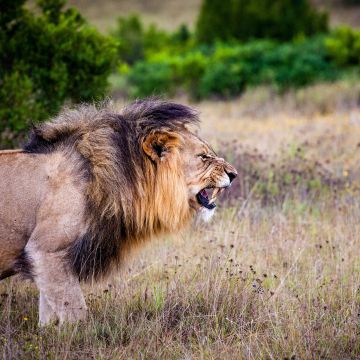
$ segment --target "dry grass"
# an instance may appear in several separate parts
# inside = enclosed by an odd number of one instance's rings
[[[249,97],[230,102],[202,103],[197,105],[202,112],[204,133],[223,151],[220,140],[227,142],[226,152],[235,162],[244,159],[243,154],[257,152],[256,162],[264,164],[262,169],[281,174],[283,166],[271,166],[287,148],[292,167],[304,163],[299,160],[314,160],[313,166],[323,165],[335,179],[343,179],[340,188],[329,186],[323,191],[297,192],[281,185],[281,175],[276,178],[283,196],[265,204],[250,190],[239,195],[235,186],[231,205],[221,207],[213,221],[207,225],[197,225],[175,238],[156,241],[146,247],[123,267],[123,271],[102,284],[84,287],[90,311],[88,322],[69,327],[38,329],[37,324],[38,292],[31,283],[10,279],[0,283],[0,332],[1,356],[5,359],[33,358],[70,359],[355,359],[360,357],[360,264],[359,259],[360,207],[356,190],[360,161],[360,120],[359,109],[330,109],[322,114],[317,111],[299,111],[287,101],[281,108],[276,99],[261,110],[264,103]],[[302,156],[292,152],[300,146]],[[236,138],[243,146],[232,143]],[[302,190],[298,182],[293,188]],[[285,169],[290,163],[284,162]]]
[[[102,31],[106,31],[115,26],[116,20],[119,16],[125,16],[135,12],[141,14],[146,24],[155,23],[165,29],[172,30],[184,23],[193,28],[201,5],[201,0],[184,0],[180,1],[174,0],[161,1],[157,0],[100,0],[69,0],[67,4],[78,7],[83,15]],[[312,0],[316,6],[326,9],[330,14],[331,25],[347,24],[352,26],[359,27],[360,23],[360,6],[343,6],[339,1],[325,0]]]
[[[142,0],[103,0],[101,1],[97,0],[93,1],[85,0],[69,0],[68,4],[77,7],[85,17],[102,31],[107,31],[116,25],[116,19],[120,16],[126,16],[132,13],[136,13],[141,14],[144,21],[147,24],[155,23],[161,28],[169,30],[174,30],[180,25],[185,23],[192,27],[196,20],[200,6],[202,0],[186,0],[184,1],[170,0],[165,1],[153,0],[146,1]]]
[[[359,263],[358,258],[360,222],[360,208],[355,200],[324,201],[317,204],[289,203],[281,208],[264,209],[251,205],[240,211],[235,208],[221,211],[214,223],[209,226],[202,226],[178,239],[150,248],[133,264],[129,264],[126,274],[112,279],[101,287],[87,289],[87,299],[91,314],[88,322],[74,327],[39,329],[36,324],[37,318],[36,302],[38,296],[32,285],[10,280],[1,285],[1,303],[0,340],[2,344],[2,357],[6,359],[33,358],[81,359],[98,358],[188,359],[193,358],[226,359],[278,359],[283,358],[311,359],[357,359],[360,353],[360,328]]]

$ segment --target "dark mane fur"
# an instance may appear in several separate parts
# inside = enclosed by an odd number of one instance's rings
[[[89,130],[105,126],[113,127],[114,131],[119,130],[125,131],[130,129],[132,137],[137,137],[144,135],[152,130],[166,128],[172,131],[176,131],[180,128],[189,124],[198,124],[198,118],[197,113],[189,107],[179,104],[170,102],[148,99],[150,100],[138,100],[129,105],[123,110],[122,114],[117,113],[106,103],[98,106],[84,104],[74,109],[68,108],[64,109],[60,114],[51,121],[37,126],[33,125],[27,142],[22,149],[31,153],[46,153],[53,150],[58,146],[73,140],[72,136],[80,135],[81,128],[78,126],[80,122],[84,122],[87,126]],[[53,131],[49,132],[50,127]]]
[[[126,244],[158,230],[150,228],[165,226],[161,221],[151,223],[143,214],[138,213],[135,204],[143,198],[147,186],[153,189],[157,168],[145,157],[140,144],[146,136],[153,131],[162,130],[177,132],[183,130],[186,125],[198,123],[197,114],[189,107],[174,103],[149,99],[135,102],[124,109],[122,113],[118,113],[109,106],[82,105],[73,109],[66,109],[51,121],[33,127],[24,150],[30,153],[50,153],[55,151],[76,152],[82,158],[87,180],[86,207],[87,232],[67,249],[67,258],[76,274],[83,280],[104,275],[120,260],[122,247]]]

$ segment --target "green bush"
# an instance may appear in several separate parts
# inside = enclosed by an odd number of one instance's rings
[[[117,20],[117,29],[113,32],[113,36],[117,39],[118,43],[118,53],[121,60],[129,64],[133,64],[137,61],[144,59],[144,46],[145,48],[144,39],[144,32],[143,25],[138,15],[134,14],[127,17],[119,17]]]
[[[315,39],[293,44],[284,44],[274,47],[272,51],[265,52],[263,56],[263,69],[260,70],[259,82],[275,84],[281,90],[293,87],[301,87],[319,81],[330,81],[335,80],[338,75],[338,71],[334,65],[329,61],[325,47],[323,38],[315,38]]]
[[[128,80],[136,96],[140,96],[164,93],[173,93],[176,85],[176,90],[185,90],[196,99],[216,96],[225,98],[238,95],[248,86],[254,86],[262,84],[269,84],[276,87],[282,91],[289,88],[304,86],[319,81],[333,81],[339,76],[339,70],[330,59],[326,50],[323,37],[309,39],[290,43],[277,43],[273,41],[258,40],[242,44],[238,43],[226,44],[218,43],[212,47],[200,47],[181,55],[171,55],[165,52],[151,56],[148,60],[137,64],[129,70]]]
[[[0,92],[0,148],[2,146],[9,147],[18,141],[16,140],[22,140],[23,133],[27,126],[27,119],[37,120],[42,114],[42,110],[38,103],[35,100],[33,94],[34,93],[33,84],[29,77],[21,75],[22,71],[13,70],[13,72],[4,76],[1,81]]]
[[[340,27],[334,31],[330,37],[326,41],[326,46],[327,50],[336,63],[341,66],[345,66],[360,65],[360,31],[355,30],[348,27]]]
[[[190,40],[192,35],[189,29],[186,24],[183,24],[178,27],[178,28],[172,35],[172,41],[178,44],[185,44]]]
[[[212,63],[206,70],[200,82],[198,92],[198,96],[201,98],[207,98],[211,96],[218,96],[226,98],[236,95],[240,94],[243,90],[245,85],[244,78],[242,77],[241,66],[228,66],[223,63]]]
[[[265,62],[265,58],[267,54],[271,54],[279,45],[272,41],[261,40],[257,40],[242,44],[218,44],[215,48],[212,58],[213,62],[220,62],[225,64],[228,66],[234,66],[241,67],[242,77],[247,85],[256,85],[264,82],[263,72],[267,72],[271,70]]]
[[[211,43],[217,40],[227,41],[232,39],[243,40],[247,40],[257,38],[262,38],[277,39],[283,41],[290,40],[299,36],[305,36],[327,31],[328,25],[327,13],[318,12],[313,8],[308,0],[231,0],[226,4],[220,0],[203,0],[201,10],[197,21],[196,34],[199,42]]]
[[[158,95],[166,93],[168,94],[172,92],[174,84],[174,80],[173,73],[169,64],[165,63],[161,63],[137,62],[131,70],[128,76],[128,80],[131,88],[131,95],[134,97],[145,97],[154,95]]]
[[[118,44],[118,55],[120,60],[128,65],[132,65],[138,61],[141,61],[150,56],[166,49],[169,52],[175,53],[185,51],[192,39],[192,35],[186,25],[181,25],[172,33],[170,33],[160,29],[153,23],[146,28],[138,14],[133,14],[126,17],[119,17],[117,21],[117,27],[112,33]]]
[[[195,98],[199,95],[198,87],[201,80],[205,72],[208,65],[208,60],[204,54],[199,51],[194,51],[187,53],[183,56],[178,58],[177,62],[173,63],[176,70],[176,76],[177,80],[188,93]]]
[[[0,84],[0,132],[10,132],[20,131],[26,128],[29,122],[39,121],[56,112],[65,101],[86,101],[104,96],[107,86],[107,79],[116,61],[116,44],[107,37],[101,35],[94,29],[88,26],[85,21],[75,9],[62,10],[65,0],[41,0],[37,2],[41,11],[34,13],[25,8],[25,0],[2,0],[0,7]]]
[[[233,35],[232,21],[235,16],[233,13],[233,4],[234,0],[230,0],[226,2],[219,0],[203,0],[196,26],[196,35],[200,43],[202,42],[209,43],[218,40],[229,40]]]

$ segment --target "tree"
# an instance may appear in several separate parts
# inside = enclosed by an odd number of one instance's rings
[[[216,40],[229,40],[233,39],[242,40],[248,40],[254,38],[269,38],[284,41],[293,39],[294,37],[312,35],[316,33],[327,31],[328,25],[328,19],[326,13],[318,12],[312,7],[308,0],[217,0],[203,0],[203,2],[197,23],[196,31],[198,40],[200,42],[210,43]]]
[[[229,39],[232,35],[232,27],[231,25],[233,13],[233,0],[203,0],[197,22],[196,29],[197,29],[196,34],[199,42],[208,43],[217,40],[224,40]]]
[[[113,34],[116,39],[118,39],[119,44],[118,49],[119,56],[122,60],[131,65],[135,63],[135,62],[144,58],[144,31],[142,23],[138,15],[134,14],[127,17],[119,17],[117,20],[117,27]]]
[[[101,98],[105,95],[107,84],[107,79],[116,62],[116,45],[113,40],[98,33],[94,28],[90,27],[76,9],[72,8],[63,11],[65,0],[37,0],[39,11],[36,15],[25,7],[25,0],[2,0],[0,6],[0,131],[2,144],[7,146],[16,143],[16,139],[21,136],[30,123],[42,120],[58,111],[65,101],[78,102]]]

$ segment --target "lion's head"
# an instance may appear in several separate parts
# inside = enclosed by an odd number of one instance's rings
[[[230,186],[232,181],[237,175],[235,168],[228,163],[222,158],[218,157],[214,150],[204,141],[184,127],[176,132],[169,132],[165,130],[158,131],[146,137],[142,145],[145,152],[159,168],[164,167],[166,174],[164,181],[161,185],[163,187],[165,182],[171,181],[170,187],[174,190],[169,189],[172,197],[177,197],[172,202],[174,206],[181,200],[185,203],[184,208],[188,206],[189,211],[206,221],[210,218],[213,213],[216,206],[215,202],[217,195]],[[175,163],[176,171],[171,166]],[[173,174],[177,174],[174,179]],[[183,189],[183,192],[178,190]]]
[[[197,115],[191,108],[179,104],[152,100],[135,102],[119,113],[108,107],[83,106],[70,110],[65,110],[53,120],[34,128],[29,142],[25,147],[26,151],[35,153],[61,152],[70,159],[75,173],[80,174],[86,185],[86,231],[81,239],[77,239],[69,249],[69,254],[75,270],[83,278],[104,273],[129,246],[142,240],[161,233],[175,231],[182,227],[195,215],[206,219],[214,212],[216,195],[229,186],[237,174],[235,169],[223,159],[217,156],[213,149],[188,128],[199,121]]]
[[[186,145],[182,150],[182,157],[184,170],[184,174],[186,181],[188,190],[190,207],[204,220],[208,220],[213,213],[216,206],[215,202],[218,195],[225,189],[229,187],[237,175],[235,168],[228,163],[222,158],[218,156],[212,148],[204,141],[192,133],[186,133]]]
[[[163,204],[168,203],[175,213],[181,209],[206,221],[211,217],[216,206],[215,202],[217,195],[230,186],[237,174],[235,168],[217,155],[210,145],[188,129],[186,125],[197,121],[196,113],[191,109],[178,104],[164,103],[156,103],[160,106],[169,107],[174,106],[182,118],[183,123],[179,122],[174,128],[172,123],[155,128],[140,139],[140,144],[146,155],[152,161],[147,166],[155,167],[157,171],[154,180],[158,185],[157,193],[166,194],[166,199],[156,202],[163,206],[166,213],[165,217],[173,212]],[[147,102],[141,102],[131,106],[150,106]],[[168,219],[164,222],[168,224],[173,223],[172,219]],[[178,215],[174,214],[173,219],[180,219]]]

